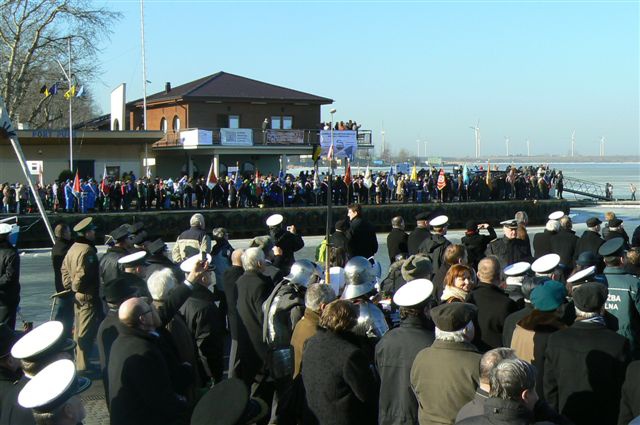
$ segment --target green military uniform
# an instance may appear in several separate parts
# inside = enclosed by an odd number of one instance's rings
[[[609,293],[605,306],[606,310],[618,319],[618,333],[630,340],[633,357],[638,359],[640,355],[640,280],[634,276],[627,273],[623,267],[605,267],[604,274],[608,283]]]
[[[96,249],[92,241],[80,236],[71,247],[64,258],[61,270],[64,285],[66,289],[72,289],[75,296],[74,310],[75,318],[74,339],[77,343],[76,352],[76,361],[78,372],[87,370],[89,363],[88,359],[93,347],[99,325],[103,315],[102,306],[99,297],[99,263]],[[77,234],[84,235],[85,232],[94,228],[90,217],[79,222],[73,229]]]

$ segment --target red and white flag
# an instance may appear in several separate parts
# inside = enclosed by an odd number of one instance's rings
[[[81,193],[81,188],[79,176],[79,171],[77,171],[74,179],[73,188],[73,192],[77,195]]]
[[[217,178],[214,171],[214,165],[213,160],[211,163],[209,172],[207,178],[207,183],[206,181],[207,186],[210,190],[217,185]]]
[[[328,160],[333,160],[334,156],[334,146],[333,142],[332,142],[328,150],[327,157]]]

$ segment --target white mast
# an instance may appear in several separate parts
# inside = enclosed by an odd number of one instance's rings
[[[67,36],[68,48],[68,71],[64,69],[60,61],[56,60],[62,70],[63,73],[67,79],[70,96],[68,100],[69,104],[69,169],[73,172],[73,130],[72,126],[73,121],[72,114],[72,100],[74,96],[71,93],[72,84],[71,61],[71,36]]]
[[[605,138],[606,137],[602,136],[600,142],[600,157],[604,157],[605,155]]]
[[[509,149],[509,143],[510,141],[509,136],[505,136],[506,152],[507,158],[510,154]]]
[[[571,157],[574,157],[575,143],[575,128],[572,132],[571,139]]]
[[[384,159],[385,149],[386,148],[385,143],[385,137],[384,122],[382,122],[382,128],[381,132],[382,140],[382,146],[381,159]]]

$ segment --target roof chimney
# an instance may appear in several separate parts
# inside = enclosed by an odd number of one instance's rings
[[[165,92],[168,93],[171,91],[171,84],[170,82],[166,82],[165,85]]]

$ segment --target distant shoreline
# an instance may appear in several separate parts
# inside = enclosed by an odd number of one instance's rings
[[[485,156],[480,158],[462,157],[449,157],[443,156],[441,160],[445,163],[482,163],[488,161],[498,163],[534,163],[538,164],[559,163],[573,163],[577,164],[582,163],[619,163],[632,164],[636,163],[640,164],[640,156],[623,156],[619,155],[613,156],[606,156],[602,157],[598,156],[528,156],[518,155],[516,156]]]

